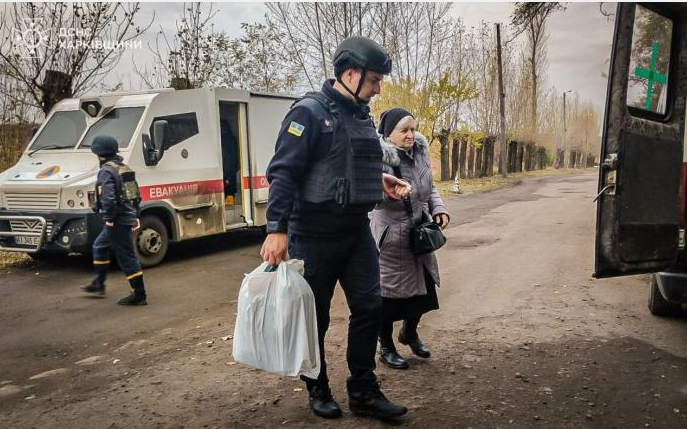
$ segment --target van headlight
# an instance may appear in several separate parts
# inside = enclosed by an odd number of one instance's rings
[[[84,191],[82,190],[77,190],[76,195],[79,198],[83,198],[84,196]]]

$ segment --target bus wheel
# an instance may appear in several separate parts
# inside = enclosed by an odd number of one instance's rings
[[[143,215],[140,220],[140,228],[134,233],[134,237],[136,252],[140,263],[143,268],[151,267],[160,264],[166,255],[169,245],[169,234],[165,225],[159,218],[153,215]]]
[[[648,302],[648,307],[652,315],[668,317],[674,317],[680,315],[681,311],[681,305],[667,301],[662,295],[658,287],[657,274],[652,274],[650,282],[650,294]]]

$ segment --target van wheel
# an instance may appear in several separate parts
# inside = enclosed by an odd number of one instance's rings
[[[652,315],[664,317],[675,317],[680,315],[681,311],[681,305],[669,302],[662,295],[658,287],[657,274],[652,274],[650,282],[650,294],[648,302],[648,307]]]
[[[134,233],[134,239],[136,251],[140,263],[143,268],[155,266],[161,263],[167,252],[169,245],[169,234],[165,225],[159,218],[153,215],[143,215],[140,220],[140,228]]]

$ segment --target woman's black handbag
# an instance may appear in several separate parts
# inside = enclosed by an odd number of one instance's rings
[[[427,254],[435,251],[442,247],[445,243],[446,239],[439,226],[432,219],[426,220],[428,216],[423,212],[423,221],[411,228],[411,233],[410,242],[413,252],[417,255]],[[412,206],[408,200],[406,200]]]
[[[414,254],[421,255],[433,252],[445,245],[446,239],[442,232],[440,227],[434,222],[428,214],[423,211],[421,221],[411,227],[410,236],[410,244]],[[413,216],[413,210],[410,198],[403,200],[404,207],[412,222]],[[399,167],[393,167],[394,175],[403,181]]]

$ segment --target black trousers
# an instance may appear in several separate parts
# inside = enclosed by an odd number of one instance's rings
[[[122,271],[129,280],[143,273],[141,267],[136,255],[133,240],[133,235],[131,229],[131,225],[115,225],[111,226],[105,225],[93,244],[92,248],[93,258],[93,262],[96,270],[101,269],[98,273],[103,282],[109,265],[110,249],[114,251],[118,263]]]
[[[345,295],[350,312],[348,334],[347,361],[350,373],[347,384],[349,394],[367,390],[376,383],[375,368],[375,356],[381,318],[381,302],[379,264],[377,248],[369,228],[365,227],[342,236],[334,237],[325,237],[289,234],[289,254],[291,258],[305,260],[305,276],[315,296],[321,363],[321,370],[317,380],[302,377],[310,391],[315,385],[328,386],[327,366],[325,356],[324,339],[330,323],[330,306],[336,284],[339,280]]]

